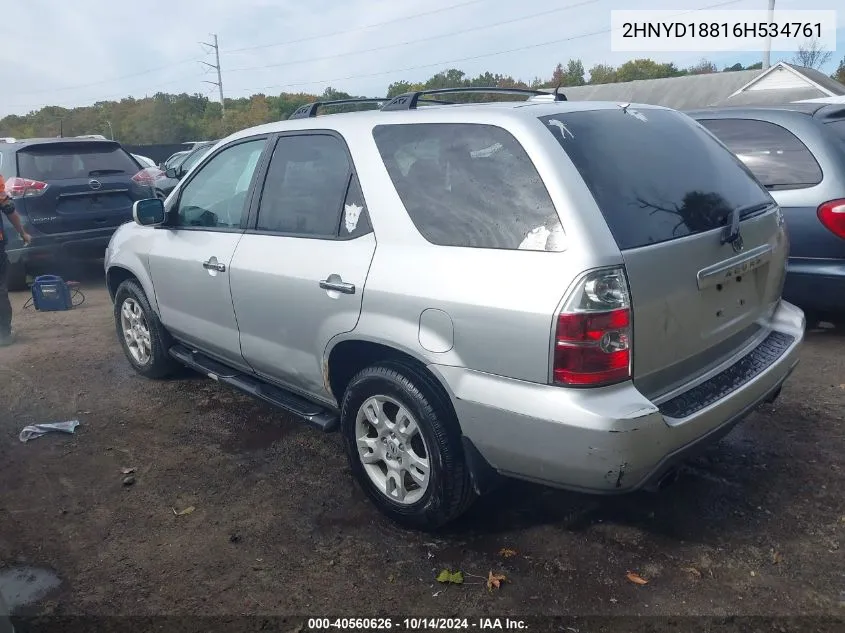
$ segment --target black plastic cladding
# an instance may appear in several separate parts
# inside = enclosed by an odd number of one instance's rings
[[[381,108],[383,111],[416,109],[422,95],[428,95],[470,93],[515,94],[535,96],[553,96],[555,101],[567,101],[566,95],[558,92],[550,93],[539,90],[515,88],[456,87],[452,88],[432,89],[405,93],[398,96]]]
[[[386,102],[391,99],[386,97],[384,98],[361,98],[319,101],[304,105],[299,107],[290,115],[289,120],[295,119],[316,117],[318,109],[321,107],[333,105],[342,105],[368,103],[375,103]]]
[[[782,356],[794,340],[793,336],[778,332],[772,332],[753,350],[727,369],[690,390],[661,404],[659,408],[662,414],[672,418],[683,418],[693,414],[725,396],[748,382],[761,373]]]

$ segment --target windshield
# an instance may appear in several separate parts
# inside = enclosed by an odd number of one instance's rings
[[[741,162],[702,127],[687,116],[673,110],[620,108],[566,113],[540,118],[571,159],[596,201],[620,249],[625,250],[683,237],[725,225],[732,211],[738,208],[763,209],[775,202]]]

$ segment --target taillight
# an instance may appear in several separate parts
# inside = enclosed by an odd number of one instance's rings
[[[839,237],[845,239],[845,199],[839,199],[824,203],[818,208],[817,215],[822,224],[829,230]]]
[[[47,183],[26,178],[18,177],[13,177],[5,182],[6,193],[12,198],[36,197],[42,195],[49,186]]]
[[[147,186],[153,186],[157,178],[163,173],[159,168],[150,167],[141,170],[132,177],[133,181],[139,184]]]
[[[603,386],[624,381],[631,378],[631,307],[626,276],[622,268],[599,270],[587,275],[566,303],[557,318],[554,346],[553,382],[560,385],[587,387]]]

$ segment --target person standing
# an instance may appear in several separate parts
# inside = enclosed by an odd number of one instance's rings
[[[13,341],[11,328],[12,314],[12,309],[8,294],[8,274],[10,265],[5,248],[5,235],[3,231],[3,224],[0,220],[0,347],[10,345]],[[30,245],[31,237],[23,227],[20,216],[17,212],[13,201],[5,191],[5,182],[0,175],[0,211],[4,214],[21,237],[25,245]]]

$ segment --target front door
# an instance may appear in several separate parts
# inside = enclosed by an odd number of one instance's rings
[[[344,142],[336,135],[321,133],[285,136],[279,138],[270,161],[258,208],[255,228],[247,231],[236,250],[231,267],[232,296],[240,330],[242,352],[247,362],[260,375],[310,395],[330,400],[321,365],[324,352],[332,336],[355,329],[360,313],[365,280],[376,246],[362,193]]]
[[[235,250],[243,235],[242,227],[257,165],[266,143],[266,138],[246,140],[223,148],[198,169],[179,191],[173,208],[169,209],[169,224],[154,233],[154,240],[150,253],[150,270],[162,322],[174,336],[232,365],[244,368],[230,289],[230,267]]]

